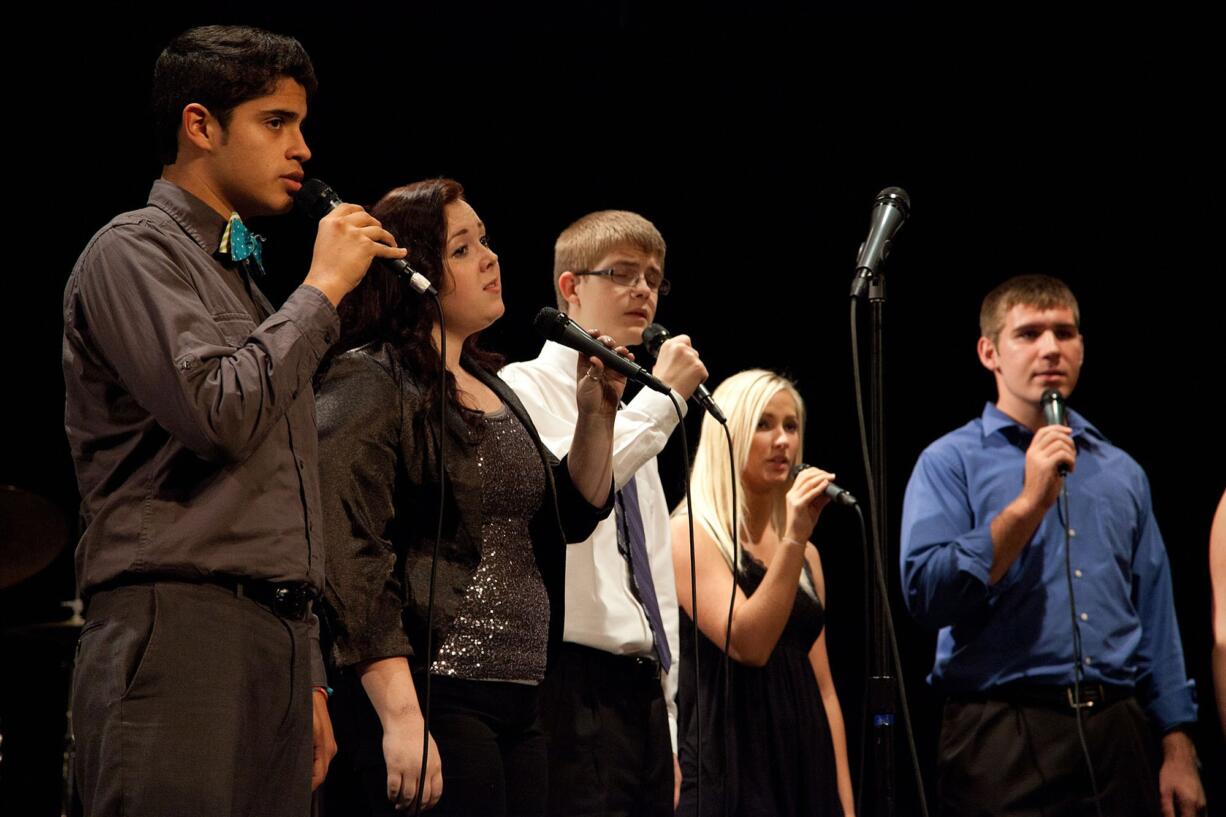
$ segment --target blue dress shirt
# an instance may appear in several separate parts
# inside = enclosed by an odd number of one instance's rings
[[[940,631],[930,684],[949,692],[982,691],[1005,683],[1072,684],[1073,641],[1066,576],[1061,502],[1054,505],[999,583],[988,584],[993,555],[990,523],[1022,490],[1026,450],[1034,434],[989,403],[979,418],[937,440],[920,455],[905,493],[900,560],[905,601],[914,618]],[[1066,478],[1073,535],[1070,542],[1077,624],[1081,630],[1085,681],[1135,686],[1138,698],[1163,733],[1197,718],[1192,686],[1186,677],[1166,551],[1152,511],[1149,483],[1140,466],[1076,412],[1067,412],[1078,454],[1075,471]]]

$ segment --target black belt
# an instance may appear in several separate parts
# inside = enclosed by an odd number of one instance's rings
[[[623,676],[640,677],[650,679],[658,683],[662,673],[659,661],[655,657],[617,654],[573,642],[562,642],[562,651],[575,655],[607,672],[619,674]]]
[[[1077,709],[1091,712],[1134,697],[1136,691],[1130,686],[1095,683],[1081,683],[1079,690],[1072,685],[1049,685],[1007,684],[976,693],[962,693],[951,695],[950,699],[956,701],[994,701],[1023,706],[1037,706],[1051,709],[1073,711]]]
[[[238,598],[247,598],[268,609],[276,615],[289,620],[308,621],[312,612],[312,603],[317,595],[313,586],[305,582],[277,582],[223,576],[210,579],[208,583],[217,584],[233,592]]]
[[[187,584],[214,585],[226,589],[239,598],[246,598],[262,606],[281,618],[298,621],[309,621],[312,613],[312,603],[317,596],[315,588],[307,582],[278,582],[223,575],[212,575],[198,581],[172,576],[140,575],[124,575],[88,590],[89,597],[101,592],[127,586],[169,582]]]

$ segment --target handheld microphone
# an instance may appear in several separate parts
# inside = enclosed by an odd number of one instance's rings
[[[848,491],[831,482],[827,486],[825,490],[826,495],[835,503],[847,506],[853,506],[858,505],[856,498]],[[798,463],[792,467],[790,474],[790,478],[794,480],[802,471],[813,466],[806,463]]]
[[[337,193],[328,185],[317,177],[305,180],[295,195],[295,207],[299,212],[316,221],[320,220],[343,202]],[[411,287],[420,294],[429,294],[437,297],[437,291],[425,276],[415,271],[402,259],[375,258],[375,261],[384,265],[395,273],[407,276]]]
[[[1057,389],[1048,389],[1041,395],[1041,403],[1047,425],[1067,425],[1066,409],[1063,397]],[[1062,478],[1068,475],[1068,466],[1062,462],[1058,467],[1058,473]]]
[[[643,330],[643,344],[652,358],[657,358],[662,344],[671,338],[671,333],[664,327],[657,323],[652,323]],[[726,425],[727,421],[725,416],[713,399],[711,394],[704,384],[699,384],[692,397],[701,404],[714,419],[722,425]]]
[[[908,194],[900,187],[889,187],[882,190],[876,197],[870,221],[870,230],[858,253],[856,271],[851,290],[851,297],[859,297],[866,290],[869,280],[876,274],[889,253],[894,235],[909,217],[910,201]]]
[[[595,339],[584,329],[559,310],[549,307],[543,307],[534,318],[534,327],[542,336],[575,350],[586,357],[598,357],[604,365],[645,386],[666,395],[671,395],[671,388],[653,376],[645,369],[632,361],[622,357]]]

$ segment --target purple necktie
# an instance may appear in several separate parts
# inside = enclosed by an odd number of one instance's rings
[[[671,665],[671,654],[660,612],[646,547],[644,527],[639,506],[635,481],[632,477],[618,493],[616,504],[617,539],[619,550],[630,563],[634,594],[645,611],[652,634],[656,653],[663,671],[667,673]]]

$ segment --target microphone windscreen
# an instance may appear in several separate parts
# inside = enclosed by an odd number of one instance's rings
[[[642,337],[643,344],[649,353],[653,358],[658,357],[660,348],[664,342],[670,339],[671,335],[667,329],[658,323],[653,323],[644,329]]]
[[[343,201],[332,188],[320,179],[311,178],[305,180],[300,188],[294,196],[295,207],[297,211],[314,220],[318,221],[324,217]]]

